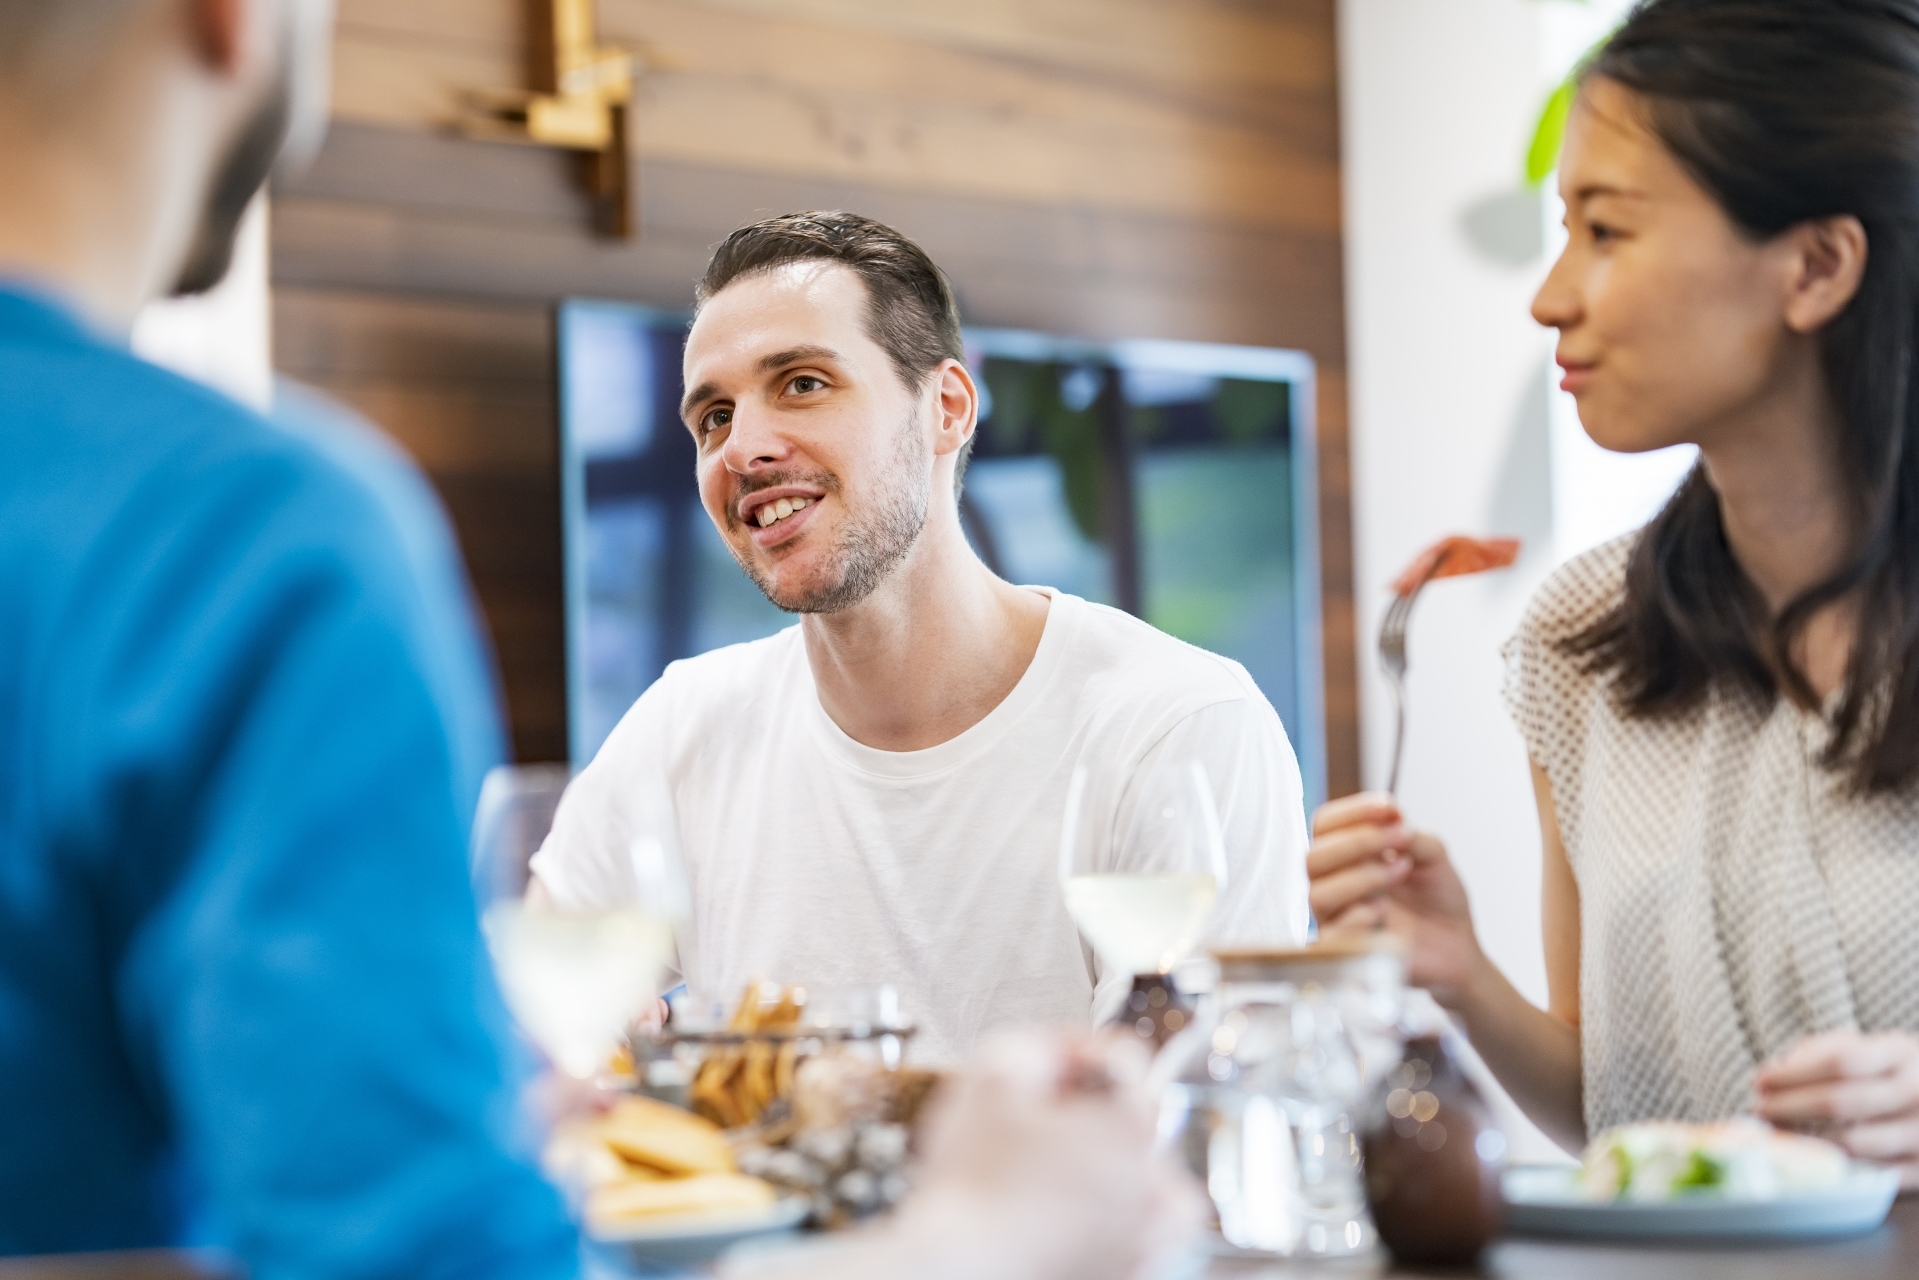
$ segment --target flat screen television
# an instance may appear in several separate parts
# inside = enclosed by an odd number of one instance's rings
[[[968,329],[966,357],[982,390],[981,421],[963,487],[961,519],[974,548],[1011,582],[1047,585],[1130,611],[1175,636],[1242,662],[1278,711],[1299,756],[1309,807],[1325,797],[1312,361],[1297,351],[1167,341],[1094,342],[1008,330]],[[767,602],[736,564],[698,501],[692,440],[677,416],[686,315],[620,303],[572,299],[557,308],[570,743],[575,766],[586,763],[630,704],[676,659],[770,634],[796,621]]]

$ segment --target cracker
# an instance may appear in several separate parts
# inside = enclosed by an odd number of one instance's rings
[[[742,1175],[716,1173],[663,1181],[617,1183],[598,1188],[589,1194],[585,1211],[590,1224],[601,1227],[660,1217],[709,1213],[743,1213],[769,1209],[777,1199],[776,1189],[766,1181]]]

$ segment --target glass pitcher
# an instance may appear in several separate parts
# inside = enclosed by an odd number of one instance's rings
[[[1211,1195],[1223,1252],[1261,1256],[1337,1257],[1367,1252],[1378,1240],[1366,1208],[1359,1132],[1361,1107],[1379,1077],[1399,1061],[1398,1015],[1404,979],[1402,958],[1388,938],[1287,950],[1218,952],[1219,987],[1191,1027],[1166,1047],[1161,1072],[1169,1080],[1163,1124]]]

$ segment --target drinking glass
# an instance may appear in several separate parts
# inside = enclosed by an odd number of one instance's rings
[[[1322,944],[1304,949],[1219,952],[1219,988],[1201,1018],[1160,1055],[1149,1083],[1164,1081],[1162,1133],[1177,1143],[1214,1202],[1217,1230],[1231,1248],[1261,1255],[1331,1257],[1365,1253],[1377,1238],[1365,1204],[1358,1116],[1369,1078],[1368,1045],[1382,1051],[1387,1065],[1399,1057],[1391,1026],[1403,989],[1403,963],[1397,951],[1368,944]]]
[[[1071,776],[1061,836],[1059,872],[1067,910],[1086,939],[1108,966],[1131,975],[1165,975],[1200,942],[1218,896],[1226,888],[1227,870],[1220,822],[1206,770],[1197,760],[1163,759],[1128,779],[1098,776],[1082,766]]]
[[[549,833],[568,774],[561,766],[506,767],[494,770],[484,783],[474,827],[473,875],[482,910],[482,927],[505,1001],[519,1027],[563,1074],[588,1081],[605,1068],[633,1021],[653,1005],[674,955],[674,927],[687,915],[688,897],[671,804],[662,781],[636,785],[622,865],[609,884],[608,900],[583,907],[541,893],[528,897],[529,863]]]

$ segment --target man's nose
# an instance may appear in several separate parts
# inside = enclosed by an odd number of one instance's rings
[[[782,463],[790,456],[791,446],[779,429],[775,415],[759,411],[749,406],[736,406],[732,423],[722,452],[723,460],[730,471],[744,475]]]

